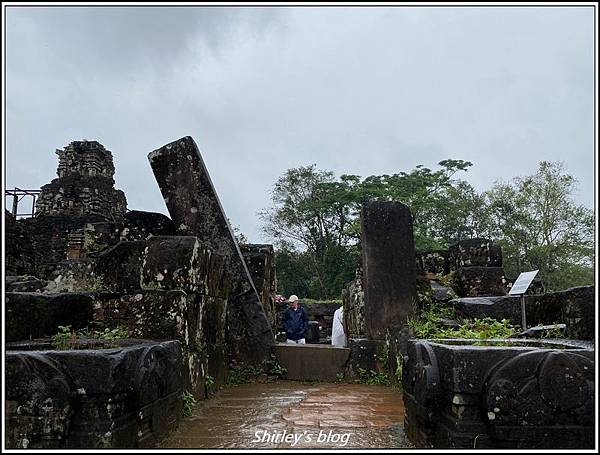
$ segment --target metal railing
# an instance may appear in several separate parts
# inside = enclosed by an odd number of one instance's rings
[[[8,208],[9,204],[6,199],[12,197],[12,207],[11,214],[16,218],[27,218],[35,216],[35,207],[37,198],[41,192],[41,190],[26,190],[15,187],[14,189],[9,190],[5,190],[5,206]],[[31,210],[24,212],[19,212],[19,204],[26,198],[31,198]]]

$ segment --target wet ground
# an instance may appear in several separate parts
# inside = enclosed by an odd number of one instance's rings
[[[199,404],[192,417],[184,419],[175,433],[160,445],[164,448],[182,448],[299,449],[315,448],[334,449],[364,448],[369,449],[410,447],[403,433],[404,408],[401,393],[389,387],[352,384],[312,384],[288,381],[280,381],[274,383],[241,385],[227,388],[218,393],[216,397]]]

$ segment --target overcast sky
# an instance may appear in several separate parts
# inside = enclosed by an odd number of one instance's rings
[[[465,159],[475,164],[464,178],[483,191],[496,180],[533,173],[541,160],[562,160],[580,183],[577,200],[592,208],[594,187],[593,74],[593,8],[489,8],[407,8],[176,8],[8,7],[6,13],[6,187],[37,188],[56,177],[57,158],[53,151],[77,139],[97,140],[114,154],[116,187],[126,192],[129,208],[168,213],[146,158],[147,153],[182,136],[191,135],[199,146],[228,217],[253,241],[265,241],[256,212],[269,205],[271,186],[286,169],[312,163],[339,174],[368,175],[409,171],[420,163],[433,168],[442,158]]]

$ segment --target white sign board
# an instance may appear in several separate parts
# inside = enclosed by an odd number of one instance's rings
[[[514,283],[509,292],[509,295],[515,295],[524,294],[527,290],[534,278],[537,274],[539,270],[527,272],[522,272]]]

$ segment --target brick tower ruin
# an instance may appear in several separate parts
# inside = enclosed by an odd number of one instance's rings
[[[111,151],[105,149],[103,145],[96,141],[84,141],[73,141],[62,149],[55,150],[59,160],[57,172],[58,178],[53,179],[51,183],[43,186],[36,205],[36,215],[50,215],[75,216],[96,215],[113,220],[120,220],[126,212],[127,204],[125,194],[120,190],[114,188],[115,182],[113,178],[115,170]]]

